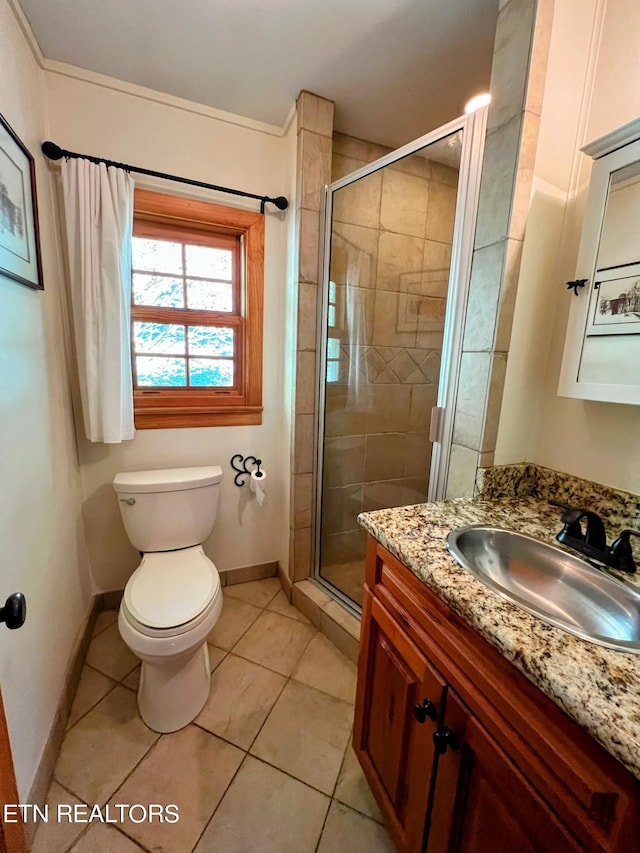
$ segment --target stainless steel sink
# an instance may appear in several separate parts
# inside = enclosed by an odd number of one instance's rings
[[[640,653],[640,590],[617,580],[558,548],[519,533],[487,526],[469,526],[453,530],[447,537],[447,547],[458,562],[491,590],[547,623],[594,643],[620,651]]]

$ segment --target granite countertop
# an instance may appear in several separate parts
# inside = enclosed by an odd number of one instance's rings
[[[617,652],[583,640],[545,623],[495,594],[460,566],[446,549],[446,536],[453,528],[473,524],[485,524],[511,529],[556,544],[554,537],[559,528],[559,509],[536,497],[510,498],[493,500],[474,500],[460,499],[381,510],[360,514],[359,523],[564,711],[640,780],[640,655]]]

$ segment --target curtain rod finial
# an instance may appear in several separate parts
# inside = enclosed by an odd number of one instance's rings
[[[273,199],[273,202],[279,210],[283,210],[287,209],[288,205],[288,200],[284,196],[280,196]]]
[[[49,159],[53,160],[57,160],[61,159],[64,155],[64,151],[56,144],[50,141],[46,141],[41,144],[41,149],[44,155]]]

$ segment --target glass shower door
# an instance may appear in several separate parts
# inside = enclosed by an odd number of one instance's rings
[[[315,546],[316,576],[349,605],[357,609],[363,593],[366,534],[356,521],[359,512],[424,502],[428,497],[433,447],[430,425],[432,410],[439,405],[439,390],[459,193],[460,169],[464,128],[453,129],[425,145],[400,149],[395,160],[391,154],[334,183],[329,191],[328,242],[325,264],[322,381],[320,392],[319,457]]]

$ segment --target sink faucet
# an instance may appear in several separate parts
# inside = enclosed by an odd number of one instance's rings
[[[608,548],[604,523],[598,514],[588,509],[566,507],[561,516],[561,520],[564,525],[563,529],[557,534],[556,539],[568,547],[588,557],[614,569],[629,573],[635,573],[636,569],[630,539],[631,535],[640,536],[640,532],[632,530],[623,530],[617,539]],[[584,533],[581,523],[582,519],[586,519],[586,529]]]

